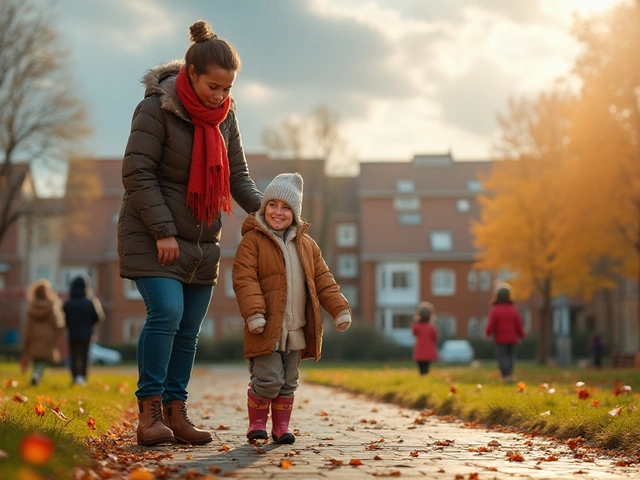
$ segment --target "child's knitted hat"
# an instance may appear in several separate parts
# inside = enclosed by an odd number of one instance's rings
[[[260,211],[264,212],[268,201],[273,200],[279,200],[284,202],[290,206],[294,214],[296,220],[300,218],[302,209],[303,189],[303,177],[298,173],[284,173],[276,176],[270,184],[265,188],[263,198],[261,204]]]

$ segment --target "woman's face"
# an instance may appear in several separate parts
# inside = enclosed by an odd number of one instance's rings
[[[293,212],[290,206],[286,203],[279,200],[271,200],[267,202],[264,216],[269,227],[276,231],[284,231],[292,224],[293,218]]]
[[[192,86],[201,103],[206,107],[212,109],[219,108],[229,95],[236,77],[236,71],[224,69],[215,65],[208,68],[206,72],[200,75],[196,74],[192,64],[189,68],[189,74]]]

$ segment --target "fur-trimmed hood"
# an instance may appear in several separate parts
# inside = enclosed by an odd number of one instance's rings
[[[184,60],[177,59],[157,66],[149,70],[142,78],[141,82],[145,87],[145,98],[154,95],[161,97],[161,104],[162,108],[175,114],[185,120],[191,122],[189,115],[179,98],[176,88],[177,75],[184,64]],[[231,109],[235,111],[235,101],[232,96],[231,101]]]

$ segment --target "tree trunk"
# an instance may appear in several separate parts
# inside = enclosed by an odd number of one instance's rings
[[[552,330],[552,316],[551,293],[551,281],[546,279],[542,291],[542,306],[540,314],[539,335],[539,341],[537,355],[537,362],[541,365],[546,365],[549,359],[550,353]]]

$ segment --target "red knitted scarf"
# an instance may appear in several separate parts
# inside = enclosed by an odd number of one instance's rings
[[[186,204],[192,211],[194,217],[210,225],[220,212],[224,211],[228,214],[232,213],[229,177],[230,176],[226,145],[219,129],[219,124],[224,121],[227,116],[230,106],[230,97],[227,98],[219,108],[213,109],[205,107],[198,98],[191,84],[184,65],[179,72],[176,85],[178,96],[189,114],[195,127],[191,158],[191,165],[187,193]]]

